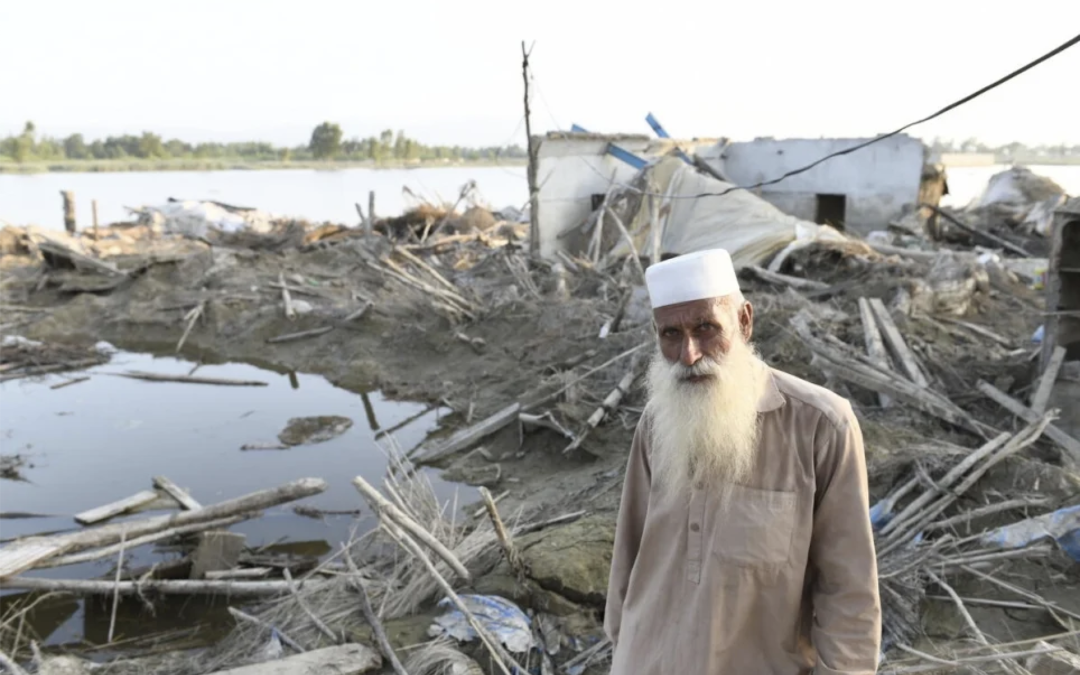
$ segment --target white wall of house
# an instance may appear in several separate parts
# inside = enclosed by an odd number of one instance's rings
[[[565,248],[565,239],[559,236],[584,223],[592,211],[592,196],[606,194],[613,175],[615,180],[625,184],[632,180],[638,170],[607,153],[608,144],[612,143],[646,160],[661,156],[674,148],[677,142],[634,135],[566,134],[539,138],[537,182],[538,186],[538,227],[540,234],[540,256],[548,257]],[[706,149],[716,147],[715,139],[692,143],[678,142],[679,146],[707,156]]]
[[[923,142],[905,135],[898,135],[847,155],[831,159],[806,172],[754,192],[788,214],[811,221],[817,218],[818,195],[844,194],[846,198],[845,225],[846,230],[862,233],[885,228],[890,221],[898,218],[905,207],[913,207],[917,202],[925,154]],[[834,152],[852,147],[868,139],[757,139],[749,142],[730,143],[713,163],[732,183],[745,186],[774,179],[792,170],[800,168]]]

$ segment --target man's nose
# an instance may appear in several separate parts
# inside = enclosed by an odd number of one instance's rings
[[[698,362],[702,355],[697,341],[690,337],[686,337],[683,342],[680,354],[680,361],[683,365],[688,367],[692,366]]]

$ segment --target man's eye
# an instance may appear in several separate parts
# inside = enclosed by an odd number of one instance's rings
[[[706,323],[699,324],[697,328],[697,332],[714,332],[719,329],[716,324],[705,322]]]
[[[668,329],[663,330],[661,334],[663,337],[670,338],[678,336],[678,331],[669,327]]]

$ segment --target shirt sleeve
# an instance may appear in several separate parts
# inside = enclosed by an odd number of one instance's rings
[[[878,586],[876,553],[869,516],[869,494],[862,433],[853,413],[848,405],[839,425],[823,419],[816,450],[815,462],[817,489],[810,558],[815,580],[812,592],[814,615],[811,638],[817,653],[816,675],[873,675],[877,670],[881,637],[881,610]]]
[[[616,526],[614,547],[607,594],[604,623],[606,633],[614,645],[618,643],[623,607],[632,571],[639,550],[647,514],[651,480],[651,470],[649,464],[648,422],[646,413],[639,421],[632,444],[626,469],[619,513]]]

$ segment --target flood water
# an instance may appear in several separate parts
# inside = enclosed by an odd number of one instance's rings
[[[402,187],[430,200],[455,202],[463,185],[475,179],[482,200],[495,210],[510,206],[522,208],[529,198],[524,166],[504,167],[462,167],[393,169],[180,171],[155,172],[0,174],[0,219],[16,225],[37,225],[51,229],[63,229],[60,190],[74,191],[79,226],[91,223],[91,200],[96,200],[101,224],[131,220],[131,215],[123,208],[164,204],[168,198],[219,201],[239,206],[254,207],[276,215],[347,224],[360,222],[354,205],[359,202],[367,213],[369,191],[376,191],[376,215],[397,215],[405,210],[409,203]]]
[[[523,207],[529,197],[524,166],[397,169],[286,170],[95,173],[49,173],[25,175],[0,174],[0,221],[18,225],[33,224],[52,229],[63,229],[60,190],[71,190],[76,194],[78,222],[84,227],[90,222],[91,200],[97,200],[100,222],[109,223],[131,219],[125,208],[164,203],[168,198],[213,200],[243,206],[252,206],[279,215],[301,217],[315,222],[358,223],[355,205],[359,201],[367,211],[368,190],[376,191],[376,214],[397,215],[409,205],[403,187],[429,199],[455,201],[462,185],[475,179],[481,197],[491,208]],[[981,191],[992,175],[1008,167],[996,166],[948,168],[950,194],[943,199],[944,204],[963,207]],[[1071,195],[1080,195],[1080,166],[1033,166],[1031,170],[1055,180]]]
[[[243,364],[203,365],[195,375],[267,382],[264,388],[139,381],[109,374],[131,370],[187,375],[195,364],[177,359],[121,351],[105,364],[77,374],[91,376],[90,380],[55,390],[49,386],[71,379],[76,372],[0,383],[0,451],[26,456],[32,465],[22,471],[27,482],[0,480],[0,512],[42,514],[43,518],[0,518],[0,539],[78,528],[72,515],[152,488],[152,476],[164,475],[189,491],[195,499],[207,505],[306,477],[322,478],[330,485],[325,492],[297,503],[335,511],[364,510],[361,520],[347,515],[313,519],[294,514],[290,504],[267,510],[262,518],[233,525],[231,531],[246,534],[248,548],[277,544],[276,549],[323,557],[349,538],[354,528],[367,529],[372,521],[365,503],[349,481],[358,474],[377,484],[385,473],[387,461],[375,438],[388,429],[404,451],[416,446],[437,427],[439,416],[448,412],[417,403],[389,401],[376,392],[360,395],[335,387],[319,375],[282,374]],[[35,619],[46,645],[82,639],[104,643],[112,602],[63,600]],[[210,620],[228,622],[222,605],[214,607],[190,598],[168,599],[151,622],[136,600],[123,605],[127,636]],[[326,442],[280,450],[240,450],[246,444],[273,442],[291,417],[337,415],[350,418],[354,425],[342,435]],[[115,558],[26,574],[51,578],[97,578],[115,569]],[[465,504],[478,498],[475,488],[442,482],[433,471],[429,476],[441,502],[451,501],[457,492]],[[131,569],[172,558],[148,545],[125,553],[125,567]]]

